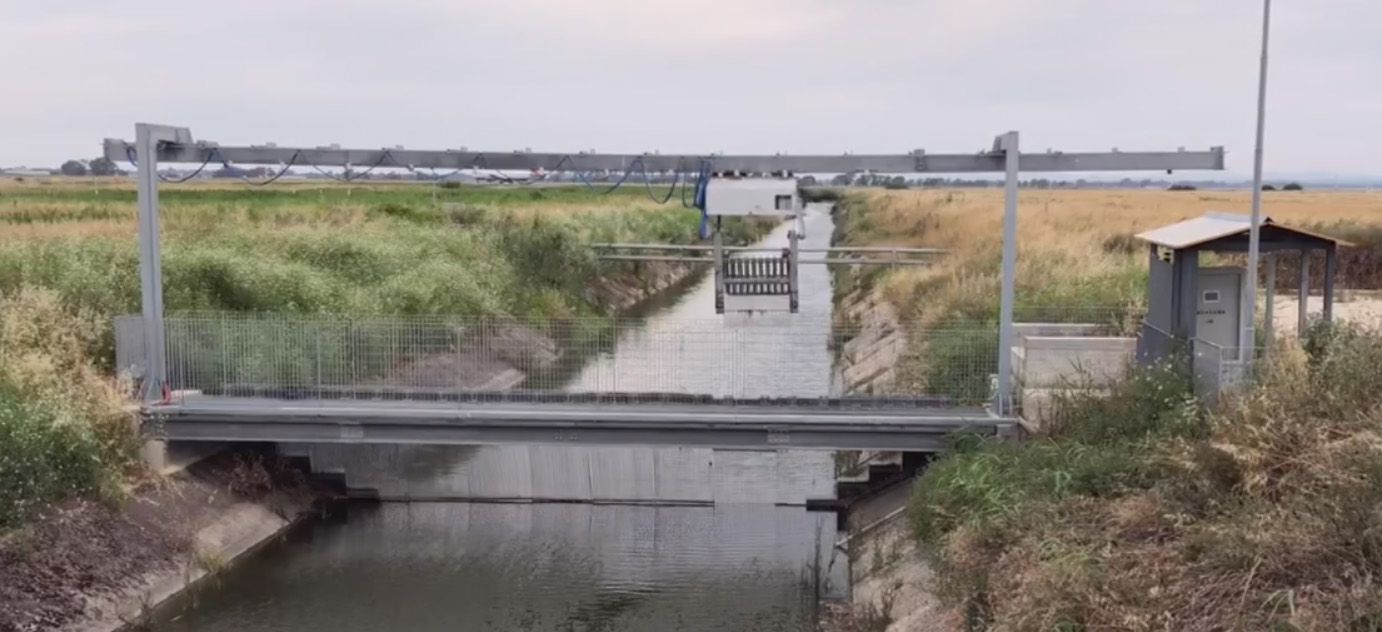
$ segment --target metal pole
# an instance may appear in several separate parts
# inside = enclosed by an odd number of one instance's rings
[[[1298,301],[1298,316],[1297,333],[1298,337],[1305,336],[1308,320],[1309,276],[1311,250],[1300,250]]]
[[[1245,362],[1252,361],[1252,352],[1255,346],[1255,320],[1258,274],[1264,153],[1266,102],[1268,75],[1269,44],[1271,0],[1263,0],[1263,28],[1259,83],[1253,187],[1247,277],[1247,292],[1245,309],[1249,310],[1244,322],[1240,344],[1239,359]]]
[[[1271,343],[1275,338],[1274,331],[1275,299],[1277,264],[1277,257],[1275,253],[1267,253],[1266,258],[1266,267],[1264,330],[1268,343],[1263,350],[1264,355],[1270,353]]]
[[[137,191],[139,214],[138,239],[140,248],[141,284],[141,305],[145,339],[146,366],[143,397],[144,401],[159,401],[166,382],[166,356],[163,311],[157,177],[157,140],[152,125],[136,124]]]
[[[1002,260],[1002,276],[998,354],[998,385],[997,412],[1004,415],[1012,413],[1012,393],[1011,358],[1014,333],[1015,273],[1016,258],[1018,183],[1020,161],[1018,132],[1012,131],[999,138],[999,144],[1006,155],[1005,163],[1006,168],[1005,199]]]

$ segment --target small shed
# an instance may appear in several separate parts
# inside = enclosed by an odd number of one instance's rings
[[[1245,253],[1249,250],[1250,217],[1243,214],[1211,212],[1201,216],[1140,233],[1135,237],[1149,244],[1148,311],[1144,330],[1158,333],[1162,340],[1144,334],[1138,356],[1162,355],[1147,347],[1174,341],[1204,341],[1226,350],[1225,359],[1239,360],[1240,333],[1255,313],[1254,308],[1243,309],[1246,294],[1245,269],[1234,266],[1205,267],[1201,265],[1200,253]],[[1279,224],[1265,216],[1260,225],[1259,251],[1267,257],[1267,330],[1271,327],[1271,308],[1275,282],[1275,270],[1272,257],[1284,252],[1298,253],[1301,258],[1299,283],[1299,332],[1305,329],[1309,288],[1308,262],[1311,251],[1324,250],[1326,265],[1323,293],[1323,319],[1332,320],[1337,254],[1337,247],[1350,244],[1324,235]]]

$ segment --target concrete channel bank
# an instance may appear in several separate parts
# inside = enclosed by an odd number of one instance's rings
[[[267,448],[219,450],[219,446],[208,451],[176,450],[156,479],[145,484],[128,498],[115,520],[122,523],[117,531],[132,532],[123,544],[146,551],[125,556],[122,581],[82,596],[84,611],[61,628],[77,632],[108,632],[139,628],[163,612],[194,600],[198,590],[215,580],[216,574],[285,533],[323,507],[333,494],[329,488],[311,483],[301,464],[280,460]]]
[[[849,558],[850,601],[832,612],[826,627],[837,630],[863,630],[871,632],[922,632],[941,629],[939,605],[929,590],[931,573],[911,536],[906,513],[911,487],[901,455],[886,453],[865,453],[843,460],[855,463],[853,476],[842,474],[842,482],[854,479],[865,485],[873,469],[874,489],[857,501],[849,503],[845,534],[837,545]],[[861,288],[837,298],[836,311],[858,332],[840,348],[838,367],[844,389],[854,393],[887,393],[894,383],[896,364],[908,341],[896,310],[877,292]],[[877,481],[878,471],[895,471],[902,467],[903,473],[889,475],[880,486]]]

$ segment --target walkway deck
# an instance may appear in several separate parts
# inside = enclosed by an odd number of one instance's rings
[[[145,407],[144,417],[171,440],[309,443],[646,445],[753,449],[776,448],[936,451],[944,447],[947,435],[961,430],[992,435],[1012,426],[1011,420],[1000,419],[977,407],[947,407],[929,400],[856,398],[733,400],[661,395],[506,393],[424,393],[370,392],[265,393],[272,396],[185,395],[167,404]]]

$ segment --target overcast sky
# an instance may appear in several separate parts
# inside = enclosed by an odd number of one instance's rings
[[[1261,0],[683,0],[248,0],[214,3],[200,0],[0,0],[0,166],[55,165],[69,157],[96,157],[103,137],[131,138],[135,120],[190,126],[195,137],[230,144],[325,145],[377,147],[628,151],[766,153],[902,153],[919,148],[935,153],[979,151],[1003,130],[1020,129],[1027,150],[1121,150],[1228,147],[1232,172],[1250,173]],[[1382,166],[1373,153],[1382,142],[1382,8],[1380,0],[1278,0],[1274,22],[1268,148],[1268,171],[1378,175]]]

